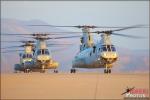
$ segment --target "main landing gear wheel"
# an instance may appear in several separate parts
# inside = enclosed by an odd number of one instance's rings
[[[29,73],[30,71],[30,69],[26,69],[25,68],[24,73]]]
[[[70,73],[76,73],[76,69],[72,69],[71,68]]]
[[[41,73],[45,73],[45,70],[42,69],[40,72]]]
[[[104,69],[104,73],[108,73],[106,74],[111,73],[111,69]]]
[[[54,73],[58,73],[58,70],[54,70]]]

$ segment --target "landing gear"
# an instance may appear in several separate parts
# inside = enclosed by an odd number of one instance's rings
[[[54,70],[54,73],[58,73],[58,70]]]
[[[42,70],[41,68],[40,73],[45,73],[45,67],[46,66],[42,65]]]
[[[71,68],[70,73],[76,73],[76,69],[72,69]]]
[[[111,73],[111,69],[107,66],[107,63],[105,66],[104,73],[108,73],[107,74]]]
[[[106,74],[111,73],[111,69],[110,68],[108,69],[104,69],[104,73],[108,73]]]
[[[25,68],[24,73],[28,73],[32,70],[29,69],[26,69]]]
[[[45,73],[45,70],[43,69],[39,72],[41,73]]]

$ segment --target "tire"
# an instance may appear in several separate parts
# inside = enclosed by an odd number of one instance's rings
[[[109,73],[111,73],[111,69],[109,69]]]
[[[108,71],[107,69],[104,69],[104,72],[105,74],[109,72]]]
[[[41,70],[40,73],[45,73],[45,70]]]
[[[74,69],[72,69],[71,68],[70,73],[74,73]]]
[[[54,70],[54,73],[58,73],[58,70]]]
[[[74,73],[76,73],[76,69],[74,69]]]

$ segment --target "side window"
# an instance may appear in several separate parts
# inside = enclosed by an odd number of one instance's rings
[[[90,52],[90,57],[92,54],[92,52]]]
[[[96,46],[93,46],[93,52],[94,54],[96,50]]]
[[[81,43],[83,43],[83,37],[81,37]]]
[[[37,55],[41,55],[41,50],[38,50],[37,53]]]
[[[113,46],[111,46],[112,51],[116,51],[115,47]]]
[[[23,54],[23,58],[26,58],[26,56],[27,55]]]
[[[33,55],[29,54],[29,58],[32,58],[32,56]]]
[[[103,45],[102,47],[102,51],[107,51],[106,45]]]
[[[45,51],[45,54],[49,55],[49,52],[47,48]]]

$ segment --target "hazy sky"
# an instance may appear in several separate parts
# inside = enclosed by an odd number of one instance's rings
[[[1,17],[3,18],[7,18],[25,20],[33,20],[38,19],[46,22],[53,25],[78,25],[89,24],[103,26],[125,26],[139,24],[149,24],[149,1],[69,1],[19,1],[2,1],[1,4]],[[112,37],[113,41],[115,45],[127,48],[134,49],[148,49],[149,43],[149,33],[148,29],[133,29],[131,30],[123,31],[118,33],[120,33],[129,34],[148,37],[146,38],[148,39],[131,39],[115,36]]]

